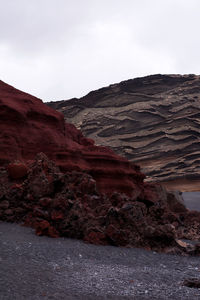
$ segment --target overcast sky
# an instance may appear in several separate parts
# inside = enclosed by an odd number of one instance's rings
[[[191,73],[200,74],[200,0],[0,0],[0,79],[22,90],[37,96],[45,101],[67,99],[74,97],[81,97],[90,91],[110,84],[137,77],[158,73],[175,73],[184,74]]]

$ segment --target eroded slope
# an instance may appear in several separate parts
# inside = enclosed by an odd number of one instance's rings
[[[116,152],[141,165],[144,173],[148,175],[147,180],[152,181],[162,181],[172,189],[180,189],[183,191],[199,190],[200,166],[200,94],[200,76],[192,75],[154,75],[126,81],[92,92],[80,99],[72,99],[68,101],[50,102],[50,106],[64,113],[66,120],[77,126],[86,136],[95,140],[97,144],[112,147]]]

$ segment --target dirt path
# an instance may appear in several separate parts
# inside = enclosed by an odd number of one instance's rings
[[[45,299],[111,299],[160,299],[158,300],[167,299],[175,300],[190,299],[200,299],[200,290],[193,288],[184,287],[182,283],[184,279],[193,277],[200,278],[200,261],[199,257],[183,257],[161,254],[134,248],[130,249],[107,246],[97,246],[83,243],[82,241],[61,238],[55,239],[44,237],[37,237],[30,228],[26,228],[15,224],[0,223],[0,300]]]

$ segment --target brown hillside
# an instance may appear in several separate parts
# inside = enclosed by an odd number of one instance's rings
[[[200,168],[200,76],[192,75],[154,75],[145,77],[133,79],[109,86],[92,92],[80,99],[73,99],[66,101],[51,102],[48,105],[64,113],[65,118],[68,122],[72,123],[84,133],[84,135],[95,140],[98,145],[109,146],[119,154],[140,165],[143,171],[147,176],[147,181],[160,181],[171,189],[179,189],[183,191],[190,191],[199,190]]]

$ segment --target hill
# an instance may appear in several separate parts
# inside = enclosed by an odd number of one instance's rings
[[[48,105],[60,111],[64,114],[67,121],[73,124],[82,131],[84,135],[95,140],[98,145],[109,146],[119,154],[140,165],[143,171],[147,176],[147,181],[160,181],[170,189],[176,189],[184,191],[192,191],[199,190],[200,168],[200,98],[200,76],[192,75],[162,75],[158,74],[124,81],[92,92],[82,98],[48,103]]]

